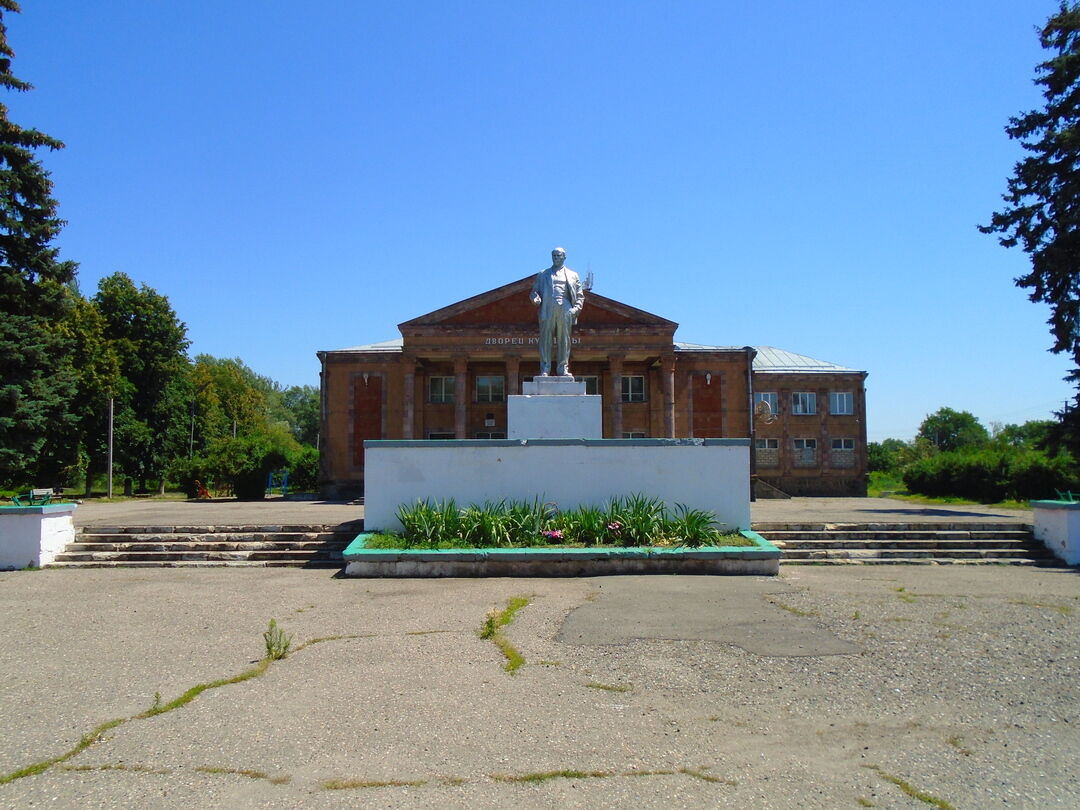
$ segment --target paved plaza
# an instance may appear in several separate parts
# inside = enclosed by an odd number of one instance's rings
[[[929,806],[913,794],[956,808],[1072,808],[1080,806],[1080,631],[1080,578],[1074,569],[936,566],[790,567],[778,577],[616,577],[583,579],[347,580],[330,571],[291,569],[90,569],[0,573],[0,780],[28,766],[63,757],[104,722],[119,721],[82,750],[36,774],[0,783],[1,807],[323,808],[679,808],[913,808]],[[515,596],[528,600],[501,633],[525,660],[515,675],[505,672],[503,651],[478,633],[490,611],[504,609]],[[260,670],[264,631],[272,617],[293,637],[294,652]],[[177,709],[139,718],[200,684],[211,686]],[[254,669],[248,680],[221,683]]]
[[[277,497],[258,502],[239,502],[234,500],[180,501],[141,499],[111,503],[87,501],[76,510],[74,519],[77,526],[158,526],[324,524],[335,524],[364,518],[364,507],[357,502],[327,501],[290,501]],[[880,523],[977,521],[1000,522],[1014,520],[1031,524],[1032,510],[1016,510],[976,505],[948,506],[915,504],[886,498],[802,498],[759,500],[751,504],[753,522],[791,522],[795,523],[848,522]]]

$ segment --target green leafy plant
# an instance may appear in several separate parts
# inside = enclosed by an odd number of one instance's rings
[[[278,660],[283,658],[288,654],[291,643],[292,637],[288,635],[279,627],[274,619],[270,619],[268,630],[263,634],[266,650],[266,658],[273,660]]]

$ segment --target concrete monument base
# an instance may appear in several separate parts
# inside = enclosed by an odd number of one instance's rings
[[[1067,565],[1080,565],[1080,503],[1064,501],[1035,500],[1031,502],[1034,518],[1034,536]]]
[[[507,439],[556,439],[577,438],[602,439],[602,396],[585,394],[585,383],[574,382],[573,378],[546,377],[522,384],[525,394],[507,396]]]
[[[29,567],[41,567],[50,563],[69,543],[74,542],[74,528],[72,516],[77,504],[70,503],[26,507],[12,506],[0,507],[0,570],[22,569]]]
[[[422,500],[439,501],[455,500],[460,506],[504,499],[530,502],[538,498],[564,509],[585,505],[604,506],[611,498],[639,494],[660,499],[672,510],[677,503],[714,513],[720,530],[750,529],[749,480],[749,439],[530,439],[526,440],[370,440],[364,442],[366,465],[365,498],[365,530],[401,531],[402,527],[396,516],[397,506]]]

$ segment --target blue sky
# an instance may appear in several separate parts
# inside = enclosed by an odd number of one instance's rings
[[[6,97],[13,119],[66,141],[65,151],[44,155],[67,226],[59,241],[63,257],[80,262],[80,285],[92,295],[100,278],[119,270],[167,295],[188,328],[193,352],[235,357],[285,384],[318,384],[317,352],[397,337],[395,324],[546,267],[551,246],[566,246],[569,267],[594,273],[596,292],[679,322],[678,340],[724,345],[770,345],[867,371],[869,438],[912,438],[923,416],[943,405],[974,412],[986,424],[1048,417],[1070,394],[1067,359],[1049,354],[1048,311],[1011,283],[1027,266],[1026,256],[975,230],[997,207],[1020,148],[1002,132],[1009,117],[1040,104],[1033,67],[1044,58],[1034,30],[1057,8],[1056,0],[980,0],[709,2],[408,2],[236,0],[160,3],[143,0],[25,0],[23,14],[7,15],[15,74],[37,86],[30,94]]]

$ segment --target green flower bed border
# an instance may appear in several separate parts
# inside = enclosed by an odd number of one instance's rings
[[[667,546],[645,547],[558,547],[421,549],[366,549],[366,539],[377,532],[365,532],[358,535],[343,552],[344,562],[447,562],[514,561],[636,559],[701,560],[723,558],[759,559],[780,558],[781,550],[750,529],[738,532],[754,546],[707,546],[691,547]]]

